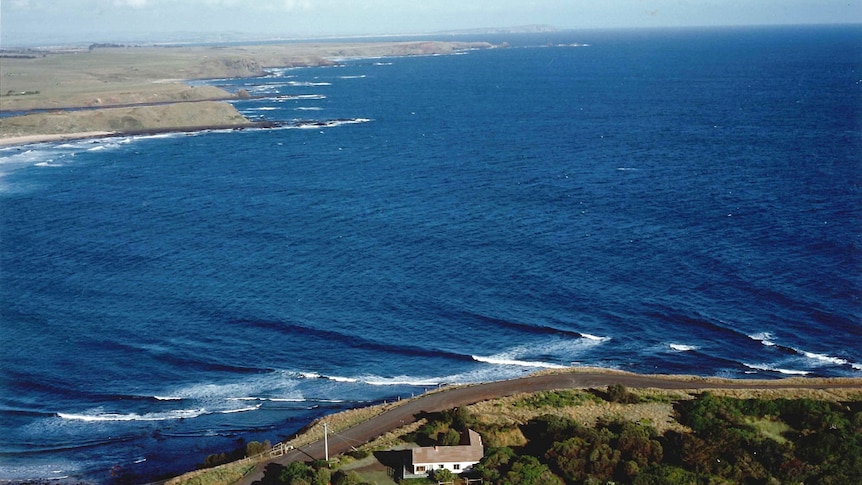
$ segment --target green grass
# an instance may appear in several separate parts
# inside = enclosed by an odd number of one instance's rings
[[[781,444],[788,442],[786,438],[782,434],[793,429],[785,423],[769,417],[764,418],[750,418],[746,420],[746,423],[754,427],[760,435],[771,439]]]
[[[600,402],[601,400],[592,394],[588,392],[577,390],[555,390],[536,393],[514,403],[514,407],[537,408],[562,408],[581,405],[591,401]]]

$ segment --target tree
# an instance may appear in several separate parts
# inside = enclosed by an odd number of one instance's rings
[[[249,457],[257,455],[267,451],[272,447],[269,441],[262,443],[255,441],[250,441],[246,446],[245,456]]]
[[[451,470],[444,468],[438,469],[433,472],[433,478],[439,482],[453,482],[455,478],[455,474]]]
[[[459,444],[461,439],[461,434],[454,429],[450,429],[441,435],[439,441],[441,446],[454,446]]]
[[[332,479],[332,485],[359,485],[362,481],[360,476],[354,471],[346,472],[342,470],[338,470],[333,474]]]
[[[550,469],[536,458],[531,456],[520,456],[514,463],[511,469],[501,481],[501,485],[563,485],[562,480],[552,473]]]
[[[514,451],[508,447],[501,447],[499,448],[491,448],[474,468],[482,477],[485,482],[495,482],[508,470],[510,461],[515,457]]]
[[[549,461],[556,469],[569,483],[581,481],[587,477],[588,461],[587,462],[590,445],[584,438],[576,437],[560,442],[556,442],[547,453],[546,456]]]
[[[292,462],[283,468],[279,476],[279,482],[294,485],[308,484],[310,482],[312,470],[309,466],[301,462]]]
[[[331,481],[332,476],[331,472],[329,468],[322,467],[316,469],[313,474],[312,481],[312,485],[328,485]]]

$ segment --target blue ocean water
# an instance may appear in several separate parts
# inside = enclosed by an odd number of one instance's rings
[[[235,103],[250,118],[291,122],[284,128],[111,138],[0,149],[0,368],[0,479],[50,478],[110,482],[116,475],[135,482],[192,468],[209,454],[229,450],[244,440],[282,440],[322,413],[418,394],[442,384],[498,380],[548,368],[595,365],[637,372],[731,377],[862,376],[862,326],[860,322],[860,235],[862,231],[862,28],[854,26],[632,31],[592,31],[483,38],[511,46],[448,56],[344,60],[335,67],[272,70],[265,78],[212,80],[208,83],[265,97]]]

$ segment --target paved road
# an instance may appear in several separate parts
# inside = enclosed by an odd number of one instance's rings
[[[701,379],[687,380],[628,374],[593,372],[575,372],[569,373],[542,375],[454,388],[422,395],[344,431],[338,432],[338,437],[329,438],[329,455],[333,456],[348,451],[353,444],[364,443],[404,425],[415,421],[422,412],[437,412],[500,397],[510,396],[522,392],[534,392],[558,389],[577,388],[603,388],[615,384],[622,384],[631,388],[696,389],[794,388],[803,389],[849,388],[862,388],[862,379],[842,380],[826,383],[814,381],[795,380],[787,383],[780,381],[724,381]],[[323,459],[325,454],[324,443],[320,440],[265,463],[261,463],[237,485],[251,485],[263,479],[265,466],[272,462],[284,465],[294,461],[309,461],[313,459]]]

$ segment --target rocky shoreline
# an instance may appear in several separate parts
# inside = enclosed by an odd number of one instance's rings
[[[0,93],[0,114],[15,113],[11,116],[0,117],[0,146],[108,136],[234,128],[269,127],[246,119],[227,101],[245,98],[212,86],[191,86],[180,80],[262,76],[270,68],[333,65],[344,59],[449,54],[467,50],[493,48],[491,44],[479,42],[444,42],[420,41],[408,42],[338,44],[296,44],[222,47],[115,47],[80,50],[28,50],[27,55],[4,52],[4,68],[2,78],[5,93]]]

